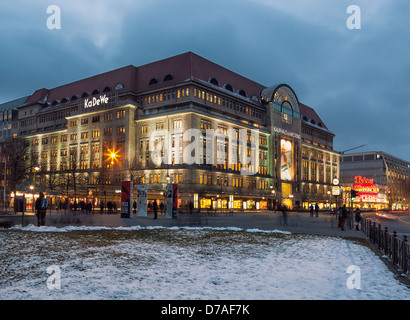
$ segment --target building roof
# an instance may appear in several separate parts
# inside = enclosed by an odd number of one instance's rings
[[[182,82],[188,80],[199,80],[223,88],[230,84],[234,94],[245,95],[250,101],[253,95],[259,98],[261,90],[266,87],[242,76],[195,54],[191,52],[187,52],[182,54],[137,67],[131,65],[84,79],[51,89],[42,88],[33,93],[27,100],[27,104],[41,102],[46,102],[51,103],[56,100],[60,102],[65,98],[71,99],[75,94],[81,99],[83,93],[87,92],[90,96],[95,89],[102,93],[105,88],[111,88],[113,91],[118,84],[122,84],[122,91],[127,91],[142,92],[155,89],[160,87]]]
[[[3,111],[16,108],[24,104],[28,97],[23,97],[11,101],[0,104],[0,111]]]
[[[307,106],[302,103],[299,103],[302,122],[317,129],[323,130],[328,132],[330,133],[329,129],[326,126],[322,120],[313,108]]]

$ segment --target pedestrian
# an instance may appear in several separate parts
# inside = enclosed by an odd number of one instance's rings
[[[316,202],[315,209],[315,216],[318,217],[319,207],[317,203]]]
[[[337,211],[338,227],[341,228],[341,223],[342,211],[342,207],[339,207],[339,209]]]
[[[45,224],[45,219],[48,202],[43,193],[41,192],[40,192],[35,204],[37,220],[38,220],[38,227],[46,225]]]
[[[104,202],[102,201],[100,201],[100,214],[102,215],[103,214],[104,206]]]
[[[313,209],[313,204],[311,204],[310,209],[310,217],[313,217],[313,213],[314,207]]]
[[[154,219],[157,219],[157,214],[158,206],[156,200],[153,200],[152,207],[153,207],[154,215]]]
[[[137,204],[137,203],[134,199],[133,206],[133,210],[134,214],[136,214]]]
[[[355,215],[355,220],[356,230],[359,230],[359,223],[361,220],[361,212],[359,208],[357,207],[356,206]]]
[[[162,202],[161,201],[160,206],[161,214],[164,214],[164,203]]]
[[[346,205],[343,205],[341,216],[340,227],[341,225],[341,231],[345,231],[344,228],[345,223],[347,216],[347,214]]]
[[[189,201],[189,210],[191,215],[192,215],[193,209],[194,205],[193,207],[193,202],[191,201]]]
[[[281,209],[284,222],[284,225],[287,226],[288,226],[287,221],[287,208],[284,204]]]

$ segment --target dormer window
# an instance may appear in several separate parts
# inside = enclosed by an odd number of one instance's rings
[[[165,82],[170,81],[174,79],[174,76],[172,74],[168,74],[164,77],[163,81]]]
[[[153,85],[158,84],[159,81],[158,78],[153,78],[149,81],[149,85]]]
[[[234,91],[232,86],[229,84],[225,84],[224,87],[226,90],[233,92]]]
[[[209,79],[209,83],[210,83],[216,86],[219,86],[219,83],[217,79],[215,78],[211,78]]]
[[[124,85],[122,83],[118,83],[115,88],[115,90],[119,90],[124,88]]]
[[[238,94],[242,96],[247,97],[246,92],[242,89],[238,91]]]

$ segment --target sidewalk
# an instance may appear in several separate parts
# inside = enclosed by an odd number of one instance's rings
[[[309,212],[290,212],[287,216],[287,224],[284,223],[284,218],[281,212],[275,213],[271,211],[267,211],[256,213],[244,213],[240,212],[231,214],[223,213],[219,213],[211,215],[207,213],[195,213],[191,215],[188,213],[178,214],[177,219],[169,219],[164,215],[158,214],[158,219],[153,219],[152,213],[145,217],[138,217],[135,215],[129,219],[122,219],[119,213],[110,215],[97,213],[93,214],[82,214],[78,212],[73,212],[53,211],[47,212],[46,221],[46,226],[62,227],[67,226],[93,226],[116,227],[146,226],[181,227],[185,226],[196,227],[234,227],[245,229],[278,230],[296,233],[326,235],[366,239],[365,233],[357,231],[346,226],[345,231],[341,231],[338,227],[338,221],[335,216],[325,212],[320,212],[318,217],[310,217]],[[0,216],[0,221],[9,221],[13,225],[22,225],[22,214],[18,215],[6,215]],[[32,224],[37,226],[37,219],[32,213],[24,214],[24,225]]]

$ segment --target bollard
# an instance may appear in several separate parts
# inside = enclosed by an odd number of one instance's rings
[[[388,229],[389,228],[385,227],[384,240],[384,252],[387,256],[388,254],[388,243],[387,239],[388,235]]]
[[[402,254],[402,265],[403,273],[405,273],[406,274],[408,270],[408,266],[407,249],[408,244],[407,241],[407,235],[404,235],[403,237]]]
[[[395,230],[393,233],[392,243],[393,241],[392,246],[392,251],[393,251],[392,253],[393,263],[397,265],[397,233]]]

